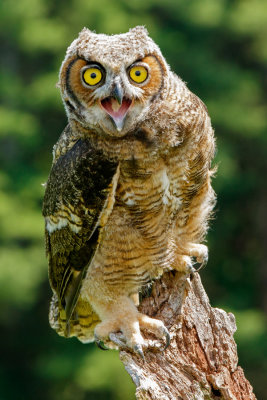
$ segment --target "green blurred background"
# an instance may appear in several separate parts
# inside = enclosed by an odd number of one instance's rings
[[[218,195],[217,214],[209,233],[210,261],[201,275],[213,306],[221,307],[235,314],[238,328],[236,335],[240,362],[259,399],[267,398],[264,386],[267,377],[266,328],[264,313],[267,309],[267,242],[267,161],[267,121],[266,117],[267,105],[267,2],[260,0],[70,0],[0,0],[0,33],[1,47],[0,70],[0,217],[0,302],[0,329],[1,341],[0,400],[78,400],[97,399],[126,400],[134,398],[134,387],[119,361],[117,352],[102,352],[93,345],[83,345],[75,339],[64,340],[49,328],[47,315],[51,293],[47,278],[47,263],[45,259],[41,210],[43,191],[41,184],[46,181],[51,163],[51,149],[66,124],[66,118],[58,91],[55,87],[59,68],[67,47],[84,26],[101,33],[121,33],[136,25],[145,25],[167,59],[173,70],[187,82],[190,89],[207,104],[216,133],[218,149],[216,158],[219,168],[214,186]]]

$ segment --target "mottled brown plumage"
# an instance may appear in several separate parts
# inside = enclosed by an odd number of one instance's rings
[[[110,344],[110,333],[122,331],[127,345],[140,353],[144,342],[140,329],[148,329],[159,337],[169,336],[162,322],[138,313],[136,306],[139,292],[154,279],[160,277],[165,270],[176,269],[189,273],[192,269],[194,257],[200,264],[207,260],[207,247],[202,244],[208,227],[208,220],[214,204],[215,196],[210,184],[211,162],[214,152],[214,137],[206,107],[169,68],[159,49],[143,27],[136,27],[125,34],[109,36],[96,34],[85,28],[68,49],[61,68],[59,84],[69,123],[55,147],[53,165],[47,184],[43,211],[46,221],[46,238],[50,281],[53,291],[50,313],[50,324],[61,334],[67,336],[75,335],[82,341],[102,340]]]

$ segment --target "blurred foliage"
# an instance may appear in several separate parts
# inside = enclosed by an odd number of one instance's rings
[[[1,266],[0,273],[1,361],[0,373],[1,400],[38,399],[42,400],[133,399],[134,388],[118,359],[117,352],[102,352],[91,345],[83,345],[74,339],[65,340],[57,336],[48,326],[47,319],[50,291],[47,281],[47,264],[44,255],[42,209],[43,186],[50,168],[52,147],[67,122],[58,92],[55,88],[58,71],[67,47],[84,25],[97,32],[112,33],[124,32],[138,24],[146,25],[153,39],[158,43],[172,68],[188,83],[189,88],[207,104],[216,133],[218,148],[217,161],[219,168],[214,184],[218,196],[217,215],[209,233],[210,262],[202,276],[212,304],[227,309],[236,315],[238,329],[236,335],[241,363],[259,399],[265,398],[264,384],[267,376],[266,353],[266,327],[264,313],[267,309],[267,296],[266,292],[267,228],[266,146],[267,138],[267,81],[266,77],[267,55],[267,3],[260,0],[134,0],[130,1],[90,0],[0,0],[0,38],[1,48],[0,71],[0,163],[0,220]]]

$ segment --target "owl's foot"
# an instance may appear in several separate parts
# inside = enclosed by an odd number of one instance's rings
[[[179,272],[182,272],[186,274],[190,275],[195,272],[195,270],[193,266],[192,261],[190,257],[185,255],[176,255],[175,261],[172,268]]]
[[[194,267],[195,271],[195,272],[199,272],[201,269],[205,267],[208,261],[208,247],[202,244],[200,244],[190,243],[189,250],[189,254],[191,257],[195,257],[196,261],[201,265],[196,269]]]
[[[172,267],[177,271],[186,273],[190,275],[200,271],[206,265],[208,261],[208,247],[202,244],[189,243],[186,248],[183,248],[179,251],[183,251],[186,255],[179,255],[181,254],[176,255],[175,263]],[[193,267],[192,258],[195,258],[196,262],[201,265],[197,268]]]
[[[106,320],[97,325],[95,329],[95,340],[97,345],[102,349],[111,348],[121,349],[126,348],[130,349],[139,355],[144,358],[143,351],[150,347],[156,347],[162,350],[166,349],[170,343],[170,334],[162,321],[151,318],[143,314],[138,313],[137,309],[135,314],[130,315],[130,313],[122,318],[114,319],[114,318]],[[154,334],[157,338],[166,340],[163,348],[159,346],[154,345],[154,342],[150,341],[145,341],[141,333],[141,328]],[[121,331],[121,335],[117,333]]]
[[[167,329],[162,321],[157,319],[151,318],[144,314],[139,313],[141,314],[138,315],[139,319],[139,324],[141,328],[146,330],[153,334],[157,337],[165,340],[165,344],[163,348],[164,351],[169,345],[170,343],[170,335],[168,329]]]

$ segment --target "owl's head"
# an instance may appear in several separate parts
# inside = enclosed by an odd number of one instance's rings
[[[129,132],[148,117],[151,108],[151,104],[164,96],[167,90],[168,80],[168,67],[158,47],[149,36],[145,28],[140,25],[123,34],[113,35],[96,34],[85,28],[81,32],[78,37],[69,47],[61,68],[59,84],[63,100],[69,118],[77,121],[84,127],[102,133],[117,137],[123,136]]]

